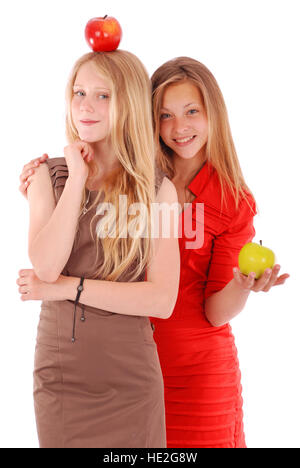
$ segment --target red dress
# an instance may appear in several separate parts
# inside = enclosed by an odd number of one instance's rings
[[[183,234],[179,241],[181,257],[181,269],[179,293],[172,316],[167,320],[151,318],[155,330],[154,334],[164,380],[165,392],[167,447],[230,448],[246,448],[243,427],[243,415],[239,364],[233,335],[229,324],[219,327],[213,327],[206,318],[204,311],[204,303],[209,296],[223,288],[233,277],[233,267],[238,265],[238,254],[242,246],[254,237],[253,217],[255,213],[255,202],[249,194],[248,200],[253,208],[253,212],[245,200],[241,201],[238,210],[236,210],[233,197],[229,194],[221,209],[221,188],[217,173],[207,161],[190,184],[189,189],[197,196],[189,208],[193,219],[193,228],[204,229],[204,238],[203,247],[192,249],[186,249],[186,241],[192,241],[186,237],[184,227],[188,213],[182,212],[180,222]],[[204,223],[196,219],[196,203],[204,203]]]

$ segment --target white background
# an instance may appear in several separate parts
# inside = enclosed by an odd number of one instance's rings
[[[64,127],[64,92],[69,72],[75,60],[89,50],[84,38],[85,24],[90,18],[107,14],[117,18],[123,27],[123,38],[120,48],[129,50],[141,58],[150,74],[162,63],[176,56],[187,55],[202,61],[214,74],[223,92],[227,105],[234,138],[245,177],[257,200],[260,212],[255,221],[256,238],[275,251],[283,272],[292,275],[286,284],[267,293],[252,294],[245,309],[232,323],[239,354],[244,392],[245,433],[249,447],[300,447],[299,409],[299,278],[297,272],[299,261],[299,134],[300,90],[298,0],[186,0],[153,0],[149,2],[116,0],[102,1],[11,1],[2,4],[0,24],[1,44],[1,194],[1,244],[2,248],[0,346],[1,372],[0,425],[0,443],[2,447],[37,447],[32,391],[33,357],[40,302],[21,302],[16,283],[18,269],[31,267],[27,254],[28,204],[18,191],[20,171],[25,163],[47,151],[51,157],[61,156],[65,144]]]

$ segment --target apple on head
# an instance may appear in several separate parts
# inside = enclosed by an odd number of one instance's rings
[[[122,36],[122,30],[120,25],[118,21],[113,17],[108,17],[107,15],[103,17],[98,17],[90,19],[87,24],[85,30],[85,37],[89,45],[94,52],[107,52],[112,51],[117,49],[121,40]]]
[[[273,268],[275,261],[275,255],[273,251],[267,248],[262,245],[262,241],[260,241],[260,244],[250,242],[244,245],[240,251],[238,260],[239,266],[241,273],[247,276],[252,272],[256,272],[256,279],[259,279],[264,272],[268,268]]]

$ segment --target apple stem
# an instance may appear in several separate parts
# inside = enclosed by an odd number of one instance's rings
[[[262,240],[259,241],[261,246],[262,246]]]
[[[106,19],[108,15],[105,15],[103,19]]]

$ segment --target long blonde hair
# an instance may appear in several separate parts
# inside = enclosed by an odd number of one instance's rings
[[[165,92],[168,86],[182,82],[188,81],[195,85],[200,90],[206,111],[208,122],[208,140],[206,146],[206,159],[215,169],[218,175],[221,185],[222,201],[226,199],[225,193],[226,193],[225,187],[227,187],[234,197],[237,208],[240,197],[245,198],[247,192],[251,193],[245,182],[238,159],[232,136],[226,107],[223,96],[215,78],[205,65],[189,57],[179,57],[165,63],[156,70],[152,77],[153,109],[153,116],[155,139],[158,147],[157,156],[157,165],[173,179],[174,173],[174,169],[172,157],[172,151],[164,143],[159,134],[160,128],[160,116],[163,98]]]
[[[150,221],[151,205],[154,200],[154,145],[151,108],[151,82],[143,65],[137,57],[128,51],[117,50],[112,52],[98,53],[93,52],[86,54],[75,63],[68,82],[66,93],[67,106],[66,125],[67,140],[71,143],[80,138],[72,119],[71,104],[73,93],[73,87],[79,68],[87,62],[92,62],[100,76],[107,79],[111,87],[110,110],[110,140],[114,151],[119,161],[119,168],[110,173],[103,183],[91,208],[97,204],[102,196],[101,203],[111,203],[116,209],[116,219],[113,212],[105,217],[107,231],[111,232],[116,229],[115,239],[107,236],[101,239],[97,235],[97,259],[99,252],[99,243],[102,244],[104,261],[93,277],[113,281],[122,279],[122,274],[127,273],[126,280],[134,281],[143,273],[152,253],[151,236],[139,237],[124,237],[126,226],[130,223],[132,216],[127,214],[127,219],[119,219],[119,195],[127,195],[128,206],[133,203],[140,203],[147,207],[147,213],[143,220],[147,233],[151,231]],[[90,176],[94,176],[97,171],[95,163],[90,162]],[[90,230],[93,238],[92,224],[98,214],[91,219]],[[81,208],[84,205],[86,198],[84,189]],[[119,221],[114,223],[115,219]]]

